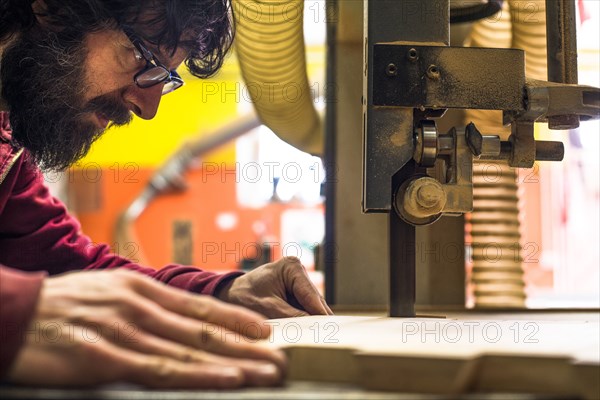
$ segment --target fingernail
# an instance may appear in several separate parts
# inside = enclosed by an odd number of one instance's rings
[[[277,349],[276,348],[275,353],[282,361],[287,362],[287,357],[284,351]]]
[[[267,375],[275,375],[279,373],[279,369],[275,364],[267,363],[268,364],[263,364],[258,366],[257,368],[257,372]]]
[[[283,371],[287,370],[287,366],[288,362],[286,354],[284,352],[280,350],[276,350],[274,353],[277,359],[277,364]]]
[[[244,377],[243,373],[241,369],[237,367],[222,367],[219,372],[220,372],[220,378],[226,387],[237,387],[242,385],[244,381]]]
[[[239,367],[227,366],[223,366],[220,371],[224,375],[230,377],[235,377],[239,376],[242,372],[240,368]]]

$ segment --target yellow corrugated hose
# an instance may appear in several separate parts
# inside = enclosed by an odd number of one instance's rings
[[[285,141],[301,150],[317,155],[323,153],[323,126],[311,95],[307,73],[303,27],[304,0],[232,0],[236,25],[236,37],[235,46],[245,84],[245,89],[250,96],[261,121]]]
[[[519,195],[515,169],[508,167],[507,163],[486,161],[474,163],[474,209],[470,218],[473,252],[472,280],[476,307],[525,307],[526,294],[523,276],[523,265],[519,216]],[[474,47],[519,48],[526,51],[526,77],[545,81],[547,77],[546,44],[546,26],[545,1],[541,0],[524,2],[511,0],[505,3],[502,11],[492,18],[475,23],[466,44]],[[506,141],[511,130],[502,126],[502,111],[467,110],[465,123],[474,122],[483,133],[492,134],[500,134]]]

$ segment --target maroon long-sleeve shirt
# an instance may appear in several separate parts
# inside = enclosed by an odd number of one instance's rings
[[[67,211],[61,202],[51,196],[43,181],[42,174],[30,159],[29,152],[14,148],[10,143],[11,132],[7,113],[0,111],[0,379],[4,376],[16,356],[23,341],[24,333],[34,313],[43,280],[47,275],[56,275],[67,271],[121,268],[135,270],[172,286],[202,294],[212,295],[220,283],[237,277],[242,273],[217,274],[204,271],[188,266],[171,265],[158,270],[141,266],[111,252],[107,245],[94,245],[89,238],[81,233],[79,223]]]

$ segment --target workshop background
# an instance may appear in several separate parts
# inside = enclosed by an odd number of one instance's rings
[[[323,290],[323,275],[318,264],[318,249],[325,232],[324,197],[325,172],[320,159],[299,151],[279,139],[267,128],[261,127],[202,156],[184,176],[187,189],[157,196],[129,227],[118,223],[119,217],[142,191],[156,170],[186,142],[208,137],[225,124],[233,122],[253,109],[242,79],[235,53],[231,53],[223,69],[215,78],[203,81],[190,76],[183,67],[180,72],[187,84],[180,90],[163,98],[157,117],[152,121],[134,120],[130,126],[111,130],[93,146],[91,153],[64,175],[48,174],[46,178],[56,194],[81,221],[83,231],[96,243],[110,243],[115,252],[156,268],[171,263],[193,264],[210,271],[250,269],[263,262],[287,255],[299,255],[318,287]],[[530,307],[599,307],[600,223],[599,155],[600,150],[598,121],[582,123],[579,129],[566,133],[538,129],[537,136],[565,141],[566,155],[563,163],[540,163],[530,170],[519,170],[520,209],[524,275]],[[306,1],[304,22],[307,47],[307,65],[316,103],[325,95],[326,10],[324,1]],[[600,86],[600,63],[599,44],[600,4],[596,1],[584,1],[585,13],[579,15],[579,83]],[[359,198],[347,204],[360,210]],[[472,294],[466,301],[472,305]]]

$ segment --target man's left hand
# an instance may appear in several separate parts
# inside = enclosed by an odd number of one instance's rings
[[[221,300],[231,303],[244,306],[260,313],[270,318],[280,318],[313,315],[333,315],[333,313],[323,298],[310,280],[305,269],[297,257],[285,257],[276,262],[266,264],[225,284],[214,295]]]

